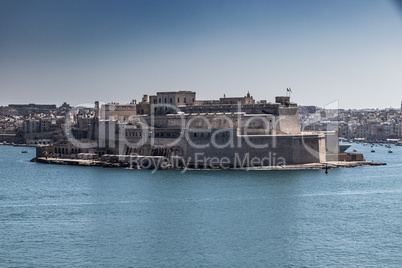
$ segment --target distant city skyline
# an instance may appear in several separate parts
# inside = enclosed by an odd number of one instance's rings
[[[60,105],[65,101],[73,105],[98,101],[127,103],[134,99],[140,100],[143,94],[154,94],[159,91],[193,90],[197,92],[197,99],[216,99],[224,96],[244,96],[249,91],[257,100],[264,99],[274,101],[275,96],[285,95],[287,86],[292,88],[292,100],[302,105],[324,106],[338,100],[340,108],[400,108],[402,97],[402,49],[402,12],[396,1],[355,0],[323,1],[318,0],[290,1],[184,1],[179,0],[165,1],[48,1],[16,1],[0,0],[0,105],[27,103],[53,104]]]

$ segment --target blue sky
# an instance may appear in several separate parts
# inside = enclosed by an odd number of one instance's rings
[[[224,96],[243,96],[249,91],[255,98],[273,101],[275,96],[284,94],[289,85],[293,90],[292,99],[300,104],[322,106],[338,100],[341,108],[388,107],[399,107],[402,100],[402,11],[396,2],[383,0],[338,0],[334,1],[312,0],[254,1],[189,0],[109,1],[92,0],[48,1],[0,0],[0,105],[31,102],[61,104],[64,100],[73,105],[98,101],[127,103],[134,99],[140,99],[143,93],[152,94],[158,91],[177,90],[195,90],[199,99],[214,99]]]

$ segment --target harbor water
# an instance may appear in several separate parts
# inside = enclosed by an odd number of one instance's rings
[[[190,171],[184,172],[173,170],[155,171],[55,165],[49,165],[29,162],[35,155],[35,148],[0,146],[0,267],[402,267],[402,147],[392,146],[393,153],[388,153],[388,148],[378,146],[375,153],[371,153],[370,145],[354,144],[347,151],[356,149],[358,153],[364,153],[366,160],[386,162],[386,166],[331,169],[328,174],[321,170],[287,171]]]

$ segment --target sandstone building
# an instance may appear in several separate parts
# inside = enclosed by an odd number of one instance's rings
[[[62,151],[66,154],[73,154],[79,152],[90,152],[93,157],[107,157],[111,155],[117,155],[123,157],[128,155],[164,157],[168,159],[179,158],[188,165],[198,167],[212,167],[211,160],[216,161],[224,159],[230,167],[250,165],[249,160],[254,158],[254,164],[263,166],[314,163],[326,162],[326,152],[338,152],[337,134],[333,133],[313,132],[301,132],[297,103],[291,102],[289,96],[276,97],[274,102],[257,101],[248,93],[243,97],[224,97],[217,100],[196,100],[196,92],[190,91],[174,91],[172,92],[159,92],[155,95],[144,95],[140,103],[134,100],[129,104],[108,103],[101,106],[96,101],[94,124],[95,134],[92,141],[85,141],[91,146],[86,146],[84,141],[76,140],[74,145],[66,143],[55,145],[55,153]]]

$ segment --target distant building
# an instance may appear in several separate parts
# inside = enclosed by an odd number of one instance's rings
[[[8,106],[16,110],[20,113],[26,112],[47,113],[51,110],[56,110],[56,105],[54,104],[35,104],[32,103],[28,104],[9,104]]]

